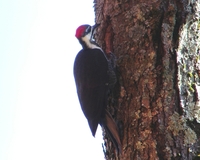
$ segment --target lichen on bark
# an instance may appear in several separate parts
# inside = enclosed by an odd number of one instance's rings
[[[181,28],[179,35],[180,35],[179,40],[179,44],[176,52],[177,54],[177,62],[178,72],[177,76],[178,80],[178,86],[180,99],[180,103],[182,110],[183,108],[183,113],[186,118],[192,121],[193,121],[195,118],[198,123],[200,123],[200,77],[198,73],[199,73],[200,67],[200,1],[191,1],[188,5],[188,10],[192,10],[194,11],[189,13],[187,17],[185,23]]]

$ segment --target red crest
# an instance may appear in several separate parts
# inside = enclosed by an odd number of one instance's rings
[[[88,26],[89,25],[83,25],[79,26],[76,30],[76,34],[75,35],[77,39],[78,37],[78,39],[82,37],[83,34]]]

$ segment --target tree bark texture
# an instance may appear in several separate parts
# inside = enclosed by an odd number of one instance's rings
[[[113,93],[110,98],[108,109],[118,124],[122,142],[122,153],[118,155],[115,151],[114,147],[110,140],[106,135],[104,136],[105,154],[106,159],[111,160],[168,160],[172,159],[177,160],[185,160],[198,159],[200,152],[200,145],[199,141],[200,129],[200,35],[200,0],[98,0],[94,0],[95,8],[96,22],[101,24],[96,33],[96,39],[99,44],[107,53],[112,52],[116,55],[118,82]]]

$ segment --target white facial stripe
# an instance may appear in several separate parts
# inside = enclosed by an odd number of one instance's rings
[[[91,31],[90,33],[86,35],[83,37],[82,38],[82,39],[86,44],[88,47],[88,48],[95,49],[93,48],[102,49],[100,47],[90,42],[92,34],[91,36]]]
[[[85,32],[87,33],[90,28],[91,30],[91,26],[87,27],[87,28]]]

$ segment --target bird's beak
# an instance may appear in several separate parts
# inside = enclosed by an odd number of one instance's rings
[[[92,26],[93,31],[94,30],[98,27],[100,26],[100,24],[96,24]]]

